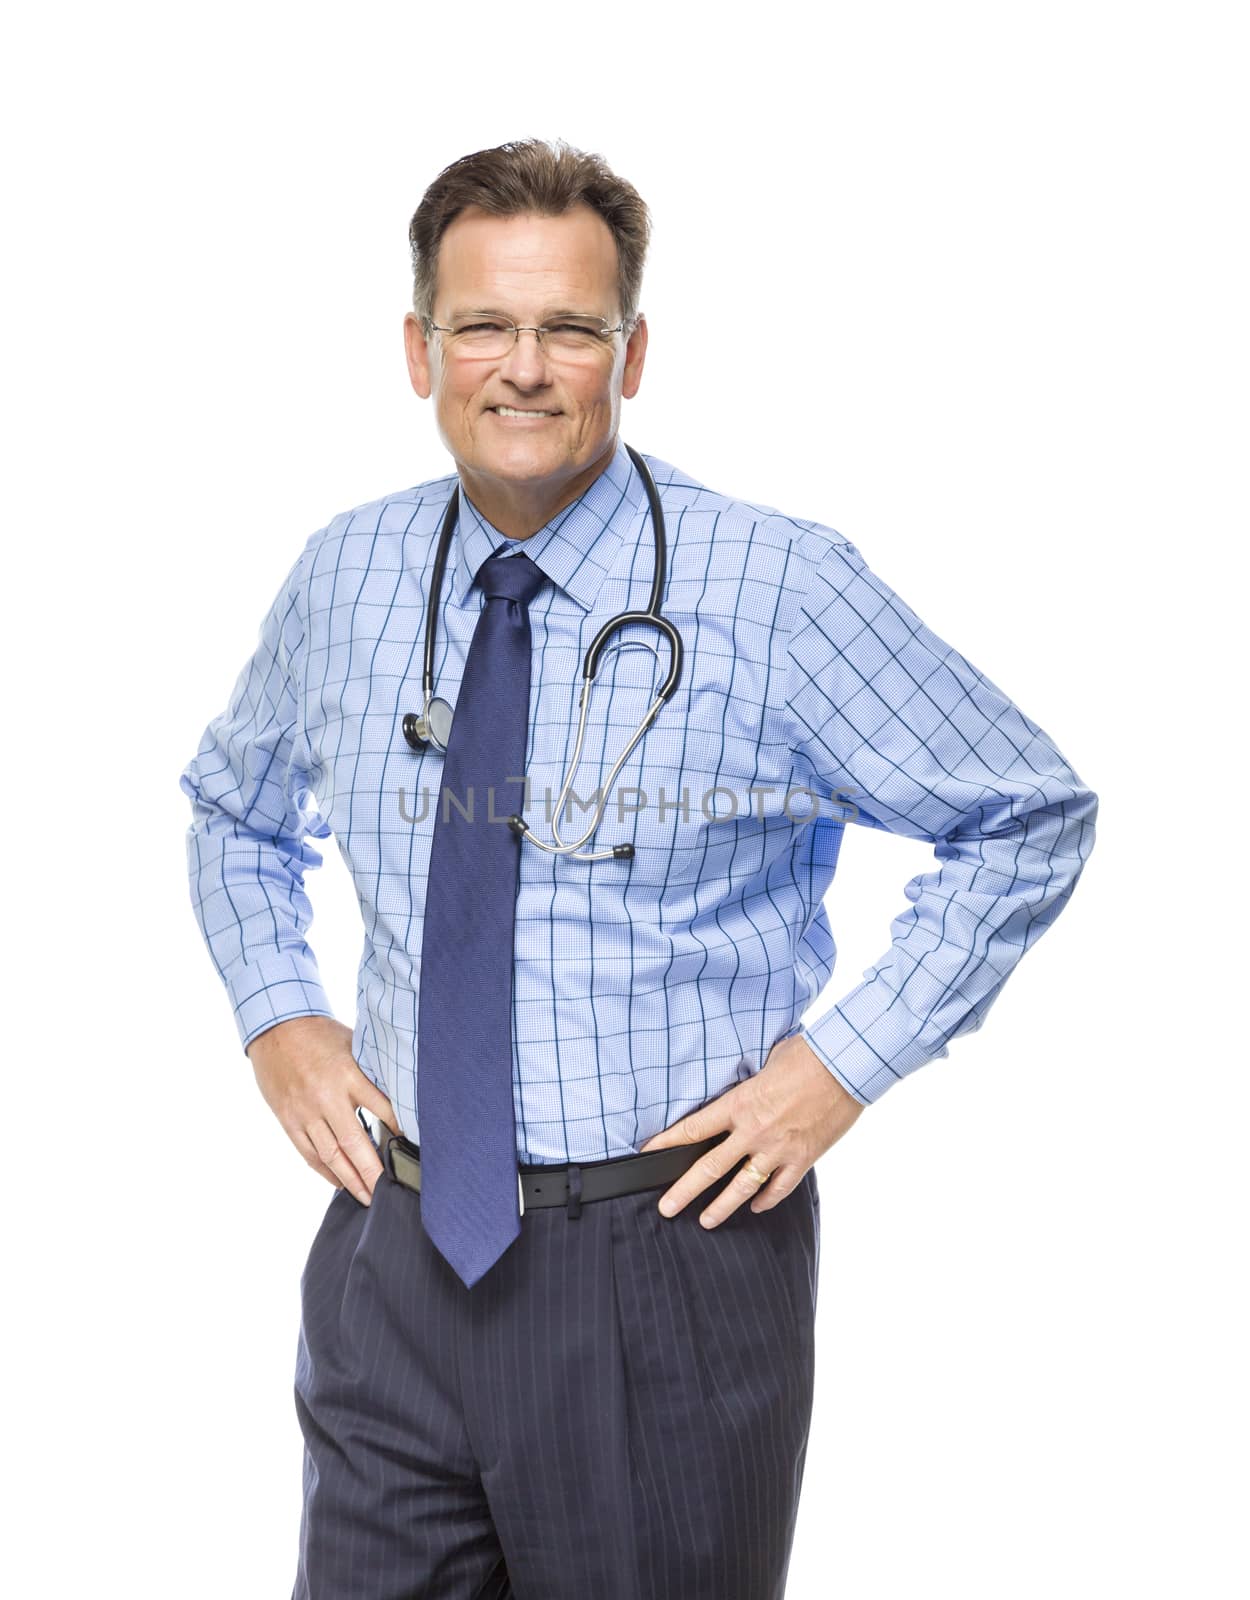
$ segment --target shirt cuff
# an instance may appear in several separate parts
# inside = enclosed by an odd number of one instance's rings
[[[805,1041],[847,1091],[863,1104],[872,1104],[908,1074],[929,1062],[950,1054],[944,1041],[936,1049],[922,1044],[917,1037],[918,1022],[888,993],[883,996],[888,1009],[882,1009],[880,986],[869,982],[854,990],[822,1017],[798,1030]]]
[[[253,1039],[277,1023],[301,1015],[322,1015],[333,1018],[334,1014],[321,982],[317,964],[310,954],[273,952],[258,959],[237,965],[224,979],[234,1008],[235,1020],[244,1052]]]

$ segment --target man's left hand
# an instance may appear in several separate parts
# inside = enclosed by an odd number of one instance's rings
[[[714,1227],[746,1201],[754,1213],[772,1208],[795,1189],[814,1162],[851,1127],[866,1106],[849,1093],[798,1033],[775,1044],[761,1070],[640,1145],[640,1152],[696,1143],[729,1129],[729,1137],[699,1158],[661,1198],[658,1206],[664,1215],[676,1215],[693,1198],[737,1167],[739,1172],[698,1219],[705,1227]],[[762,1184],[750,1175],[750,1166],[769,1177]]]

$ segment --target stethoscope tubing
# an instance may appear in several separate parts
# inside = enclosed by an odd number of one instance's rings
[[[579,722],[572,763],[556,804],[552,830],[554,845],[539,839],[519,815],[508,819],[514,832],[546,851],[588,861],[633,856],[633,845],[620,845],[601,852],[574,855],[598,828],[614,779],[637,743],[680,683],[684,658],[683,640],[677,627],[661,613],[662,599],[667,576],[667,546],[665,521],[656,486],[644,459],[632,446],[624,446],[637,469],[647,494],[655,548],[652,586],[647,610],[619,613],[605,623],[587,649],[579,698]],[[631,623],[653,626],[664,635],[670,646],[669,672],[641,723],[612,768],[588,828],[579,839],[571,843],[562,842],[557,821],[580,765],[590,693],[598,672],[603,651],[612,635]],[[420,720],[409,714],[402,719],[405,739],[416,751],[428,742],[445,754],[447,746],[432,735],[431,710],[438,702],[434,695],[434,660],[437,618],[451,536],[459,514],[459,483],[453,487],[440,527],[428,605],[422,680],[424,707]],[[658,658],[659,651],[646,644]]]

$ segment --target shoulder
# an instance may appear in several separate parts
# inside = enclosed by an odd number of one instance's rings
[[[291,575],[296,586],[307,593],[310,585],[333,584],[354,569],[404,564],[407,540],[414,539],[424,545],[433,542],[457,478],[454,472],[405,487],[338,511],[308,538]],[[389,545],[395,548],[390,562],[384,553]]]
[[[774,506],[712,488],[663,459],[644,452],[644,457],[655,479],[674,549],[685,547],[688,556],[701,548],[718,558],[721,572],[732,571],[746,576],[768,575],[801,602],[824,582],[849,579],[862,561],[848,537],[824,521],[779,510]]]
[[[457,480],[453,472],[415,485],[399,489],[338,512],[310,539],[306,549],[343,546],[344,542],[409,532],[415,528],[422,529],[433,520],[440,518]]]

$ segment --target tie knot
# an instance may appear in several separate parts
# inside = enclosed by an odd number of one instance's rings
[[[512,555],[497,555],[487,558],[479,569],[476,580],[488,599],[500,596],[527,604],[540,590],[546,581],[546,576],[527,555],[522,552]]]

